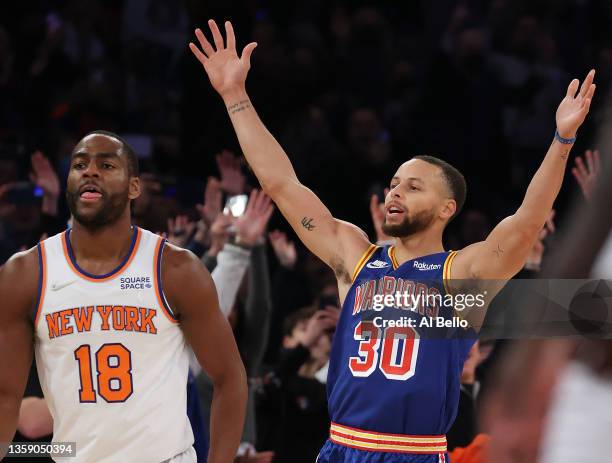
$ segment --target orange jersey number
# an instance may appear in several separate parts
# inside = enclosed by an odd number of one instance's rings
[[[97,375],[97,391],[106,402],[123,402],[129,398],[133,392],[131,353],[126,347],[118,343],[111,343],[100,346],[95,355]],[[74,355],[79,365],[79,373],[81,386],[79,393],[80,402],[96,402],[96,393],[94,389],[91,360],[91,346],[84,344],[75,350]]]

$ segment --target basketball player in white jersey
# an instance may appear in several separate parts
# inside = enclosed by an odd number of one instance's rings
[[[140,196],[140,186],[136,155],[122,139],[112,133],[99,131],[82,138],[73,151],[67,186],[67,199],[73,218],[73,228],[40,243],[37,247],[12,257],[0,270],[0,360],[0,442],[10,442],[15,432],[21,400],[34,351],[41,385],[54,421],[54,442],[76,442],[76,458],[57,459],[76,463],[135,462],[196,463],[192,432],[186,410],[186,385],[188,374],[188,344],[214,382],[209,463],[233,462],[243,426],[246,400],[246,376],[229,324],[220,312],[214,283],[196,255],[168,244],[161,237],[130,224],[130,201]]]

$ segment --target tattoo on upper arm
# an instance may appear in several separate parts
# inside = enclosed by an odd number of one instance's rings
[[[231,105],[227,107],[228,113],[233,114],[237,112],[245,110],[251,107],[250,101],[248,100],[243,100],[239,102]]]
[[[498,258],[502,255],[504,251],[503,250],[500,246],[501,245],[497,244],[497,249],[492,251],[496,254],[496,255]]]
[[[304,228],[306,228],[306,230],[311,231],[315,228],[316,228],[314,224],[311,222],[313,222],[313,218],[303,217],[301,223]]]

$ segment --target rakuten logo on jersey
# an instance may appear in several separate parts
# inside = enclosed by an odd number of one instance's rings
[[[415,268],[421,271],[425,271],[438,270],[441,268],[441,264],[427,264],[422,262],[416,261],[415,260],[413,264],[413,268]]]

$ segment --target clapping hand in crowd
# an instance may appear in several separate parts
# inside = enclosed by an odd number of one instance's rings
[[[300,344],[309,349],[316,345],[319,340],[324,333],[335,328],[338,322],[340,314],[340,310],[336,307],[331,306],[327,306],[323,309],[319,310],[307,321],[305,329],[296,333],[296,337]]]
[[[575,159],[576,166],[571,169],[572,174],[578,183],[586,200],[589,200],[599,174],[601,170],[600,155],[598,150],[587,150],[584,156],[586,163],[579,155]]]
[[[173,219],[168,217],[167,223],[168,227],[167,240],[172,244],[179,247],[185,247],[194,230],[196,227],[196,223],[190,220],[187,215],[178,215]]]
[[[209,177],[205,188],[204,197],[204,204],[197,204],[196,207],[201,216],[201,218],[207,226],[211,226],[221,212],[222,200],[222,196],[221,182],[214,177]]]
[[[294,267],[297,261],[297,253],[295,243],[287,239],[287,237],[285,233],[278,230],[275,230],[269,233],[269,239],[276,256],[283,267],[290,269]]]
[[[221,178],[220,185],[222,190],[229,195],[236,195],[241,194],[245,191],[246,179],[241,170],[241,159],[229,150],[223,150],[222,152],[216,155],[216,161]]]
[[[30,174],[30,181],[43,190],[42,212],[48,215],[57,216],[58,212],[58,201],[61,189],[59,179],[53,167],[48,158],[44,156],[42,152],[37,151],[32,154],[31,159],[32,170]]]
[[[234,225],[236,233],[236,244],[252,247],[262,240],[265,229],[271,217],[274,210],[274,206],[269,198],[263,191],[254,189],[251,193],[246,209],[243,215],[235,219]]]
[[[208,251],[208,255],[215,256],[219,253],[227,242],[230,234],[229,231],[233,221],[231,216],[222,213],[218,214],[211,226],[210,231],[210,246]]]
[[[210,247],[208,253],[210,255],[217,255],[218,253],[228,241],[233,228],[235,235],[235,240],[236,244],[246,247],[252,247],[262,241],[264,232],[274,209],[270,199],[261,190],[253,190],[250,195],[244,214],[236,218],[229,214],[219,213],[216,217],[210,228]]]
[[[550,213],[544,227],[541,231],[530,252],[526,260],[525,268],[531,270],[539,270],[541,265],[542,259],[545,249],[544,241],[547,236],[555,232],[556,228],[554,223],[555,211],[553,208]]]
[[[385,211],[384,208],[384,201],[382,202],[379,201],[378,195],[372,194],[370,202],[370,212],[376,235],[376,242],[379,243],[385,241],[392,240],[392,238],[384,233],[382,229],[382,226],[384,222]],[[385,197],[389,193],[389,189],[385,187],[384,193]]]

